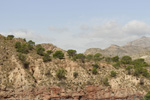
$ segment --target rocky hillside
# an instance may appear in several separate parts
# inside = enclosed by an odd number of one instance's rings
[[[70,50],[70,53],[55,46],[51,44],[47,44],[35,45],[33,41],[26,41],[25,39],[17,38],[13,38],[13,36],[3,37],[5,36],[0,35],[0,96],[0,100],[11,100],[15,99],[20,100],[26,99],[27,100],[58,100],[62,99],[67,100],[94,100],[98,99],[100,100],[105,99],[128,100],[132,98],[137,98],[137,100],[141,100],[142,96],[146,95],[146,94],[150,89],[150,77],[149,73],[150,69],[146,63],[142,59],[141,62],[127,63],[123,59],[119,59],[111,61],[101,55],[97,54],[93,56],[86,56],[82,54],[77,54],[74,50]],[[114,50],[118,50],[120,48],[117,46],[112,46],[110,50],[108,47],[108,51]],[[141,66],[136,66],[137,63],[141,64]],[[96,53],[99,50],[95,50]],[[129,64],[131,67],[128,68]]]
[[[105,56],[111,56],[109,57],[117,56],[121,57],[127,55],[132,57],[133,59],[140,58],[140,57],[145,59],[145,60],[149,62],[150,58],[150,37],[143,37],[141,38],[128,43],[127,44],[123,46],[111,45],[111,46],[107,48],[102,50],[103,49],[97,48],[91,48],[86,50],[85,53],[86,54],[93,54],[100,53],[104,55]]]

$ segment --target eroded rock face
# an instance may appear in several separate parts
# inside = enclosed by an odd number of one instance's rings
[[[0,92],[0,98],[5,100],[6,99],[16,99],[23,100],[21,99],[33,100],[31,99],[42,100],[75,100],[107,100],[107,99],[110,100],[127,100],[135,98],[137,100],[142,100],[140,99],[144,96],[143,95],[142,93],[135,93],[129,92],[131,93],[126,92],[129,90],[122,89],[114,90],[109,87],[110,88],[106,88],[94,85],[90,85],[79,91],[71,91],[65,90],[62,88],[56,86],[48,87],[43,87],[30,89],[26,90],[16,91],[10,91],[9,89],[9,92],[5,90]]]

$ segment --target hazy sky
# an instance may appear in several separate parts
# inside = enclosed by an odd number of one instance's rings
[[[32,39],[37,43],[52,43],[57,46],[66,50],[69,49],[75,49],[79,52],[84,52],[88,48],[106,48],[112,44],[123,45],[129,41],[134,40],[143,36],[150,36],[150,0],[0,0],[0,34],[6,35],[10,34],[14,34],[16,37],[20,37],[25,38],[28,40]]]

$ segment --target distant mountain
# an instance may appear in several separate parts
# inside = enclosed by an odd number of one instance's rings
[[[146,37],[145,36],[141,37],[141,38],[131,42],[127,43],[126,46],[133,46],[146,47],[150,47],[150,37]]]
[[[107,48],[102,50],[103,49],[95,48],[91,48],[86,50],[85,53],[86,54],[91,54],[100,53],[104,55],[104,56],[108,56],[112,57],[113,56],[117,56],[121,57],[127,55],[128,55],[134,58],[141,57],[147,55],[149,55],[150,47],[150,37],[144,37],[146,36],[142,37],[141,38],[130,42],[123,46],[111,45],[111,46]]]

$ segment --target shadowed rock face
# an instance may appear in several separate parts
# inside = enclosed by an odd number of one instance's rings
[[[8,93],[6,92],[3,94],[1,93],[0,97],[4,99],[4,100],[8,98],[11,99],[25,99],[29,100],[33,99],[42,100],[61,100],[59,99],[70,100],[103,100],[109,99],[118,100],[127,100],[132,99],[141,100],[143,98],[143,94],[138,92],[137,93],[131,92],[130,88],[128,89],[116,89],[106,88],[95,85],[88,85],[90,86],[86,86],[84,89],[77,91],[72,91],[66,90],[62,88],[56,86],[46,87],[32,88],[32,89],[16,91],[12,91]]]
[[[150,37],[143,37],[134,41],[130,42],[123,46],[111,45],[111,46],[107,48],[102,50],[103,49],[95,48],[91,48],[86,50],[85,53],[86,54],[91,54],[100,53],[104,55],[104,56],[108,56],[112,57],[113,56],[117,56],[121,57],[127,55],[132,56],[130,57],[134,56],[134,58],[138,58],[139,57],[138,55],[139,53],[142,57],[143,56],[147,54],[149,54],[150,48]],[[135,56],[136,55],[138,56]]]

